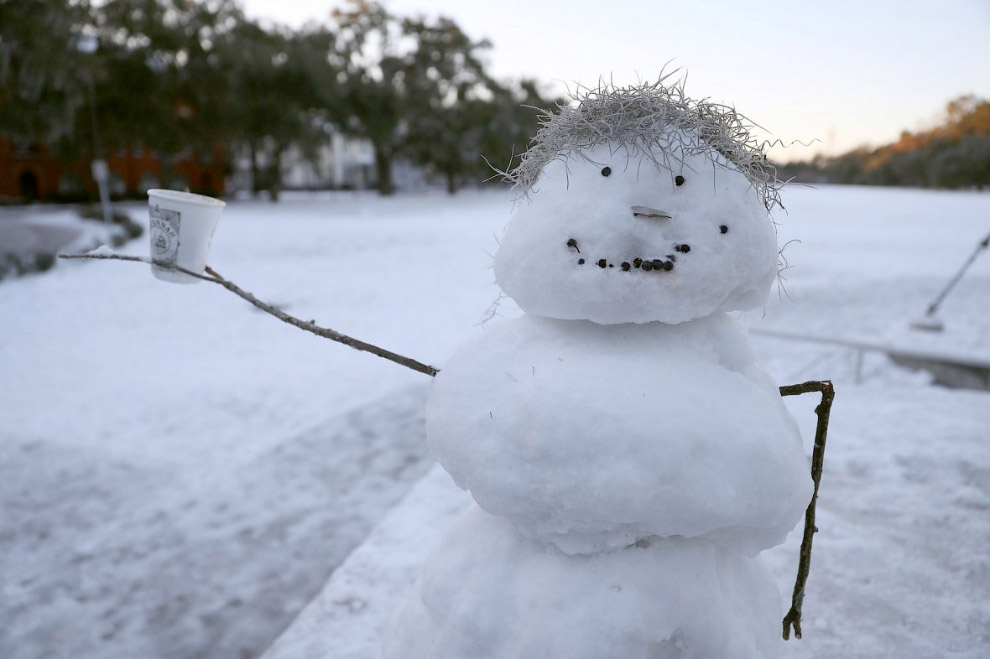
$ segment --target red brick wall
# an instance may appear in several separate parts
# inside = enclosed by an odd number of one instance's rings
[[[34,181],[38,200],[51,200],[59,197],[59,182],[66,173],[74,173],[91,197],[96,197],[96,185],[91,176],[88,160],[63,161],[54,157],[48,145],[37,145],[29,149],[18,148],[8,140],[0,139],[0,198],[22,199],[27,176]],[[223,152],[219,147],[213,153],[204,155],[193,153],[178,156],[171,167],[172,175],[182,175],[190,190],[218,196],[224,193]],[[108,153],[107,161],[110,172],[122,180],[127,195],[134,196],[139,194],[142,177],[149,173],[162,185],[162,166],[158,158],[147,148],[128,148]]]

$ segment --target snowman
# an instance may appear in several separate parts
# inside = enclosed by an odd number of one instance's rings
[[[430,450],[459,486],[469,490],[476,504],[457,522],[428,560],[413,593],[397,612],[384,638],[387,659],[654,658],[762,658],[778,656],[781,606],[778,593],[758,554],[782,542],[804,513],[813,489],[797,426],[784,408],[777,386],[757,362],[744,330],[730,312],[761,307],[777,275],[778,251],[770,210],[779,203],[777,178],[741,117],[729,108],[684,97],[683,86],[660,83],[621,88],[605,87],[580,93],[575,103],[550,116],[510,177],[524,193],[494,257],[497,283],[525,314],[490,326],[456,351],[434,381],[425,417]]]

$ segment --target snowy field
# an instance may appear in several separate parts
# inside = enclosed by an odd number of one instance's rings
[[[431,467],[422,438],[422,409],[429,378],[291,328],[254,310],[216,285],[167,286],[138,264],[63,262],[49,273],[0,282],[0,658],[259,657],[321,590],[330,574]],[[780,384],[830,377],[837,390],[820,501],[815,553],[805,604],[804,639],[787,644],[787,657],[990,657],[990,393],[934,388],[924,374],[906,372],[877,355],[867,355],[861,383],[854,383],[855,355],[846,349],[757,337],[755,347]],[[510,216],[511,202],[502,193],[466,193],[452,199],[437,194],[381,200],[363,195],[290,196],[280,203],[230,203],[216,235],[210,262],[222,275],[291,313],[442,368],[445,357],[474,331],[498,295],[489,266],[498,235]],[[789,214],[778,214],[781,243],[787,243],[786,295],[775,296],[764,312],[747,314],[749,326],[876,341],[990,357],[990,256],[982,257],[941,309],[946,332],[923,335],[906,329],[990,229],[990,194],[794,186],[784,191]],[[352,625],[327,622],[327,639],[312,638],[315,627],[288,629],[277,656],[301,658],[303,648],[322,647],[328,658],[374,656],[347,632],[373,634],[402,585],[391,582],[341,605],[355,613]],[[800,537],[767,554],[781,591],[789,598]],[[440,497],[415,509],[425,525],[441,527],[457,509]],[[813,399],[788,402],[804,428],[810,454]],[[401,544],[386,544],[367,554],[387,564],[401,561]],[[514,317],[517,308],[505,299],[497,313]],[[147,253],[142,241],[124,251]]]

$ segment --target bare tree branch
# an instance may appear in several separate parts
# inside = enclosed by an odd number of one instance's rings
[[[304,321],[260,300],[253,295],[221,276],[211,268],[206,267],[207,275],[200,274],[170,263],[154,261],[148,258],[125,255],[92,253],[94,254],[59,254],[59,258],[68,259],[89,259],[130,261],[150,264],[164,269],[176,271],[198,279],[220,285],[263,311],[285,322],[298,328],[362,351],[367,352],[427,375],[435,376],[439,369],[431,366],[340,333],[334,330],[316,325],[315,321]]]
[[[820,403],[815,410],[818,420],[816,429],[811,471],[814,486],[812,499],[806,510],[804,533],[801,547],[798,572],[794,588],[791,607],[783,619],[783,639],[789,639],[791,626],[797,639],[802,638],[801,623],[802,608],[805,586],[810,570],[812,546],[814,533],[818,531],[815,522],[816,506],[822,470],[830,410],[834,396],[834,389],[831,381],[810,381],[799,384],[779,387],[781,396],[797,395],[808,393],[820,392],[822,397]]]

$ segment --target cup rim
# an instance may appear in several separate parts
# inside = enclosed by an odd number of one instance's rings
[[[211,197],[194,193],[165,189],[149,189],[147,192],[149,199],[153,197],[172,201],[190,203],[222,208],[227,204],[224,201]]]

